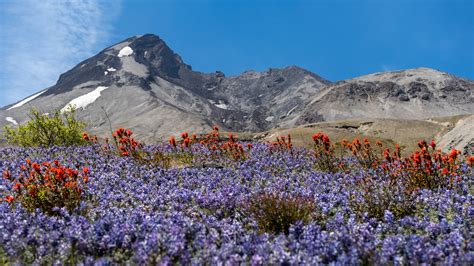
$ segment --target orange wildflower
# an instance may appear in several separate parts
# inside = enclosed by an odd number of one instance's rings
[[[7,203],[12,203],[14,199],[14,197],[10,195],[9,195],[5,197],[5,201],[9,202]]]

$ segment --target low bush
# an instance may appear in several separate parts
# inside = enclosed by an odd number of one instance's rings
[[[310,222],[316,209],[316,205],[310,198],[298,196],[285,196],[265,193],[257,195],[250,199],[245,208],[246,212],[254,218],[257,222],[259,229],[264,232],[271,233],[283,233],[288,234],[290,226],[298,221],[305,223]]]
[[[85,129],[85,124],[75,118],[75,110],[72,108],[65,112],[56,111],[53,115],[40,114],[38,110],[33,109],[30,113],[30,120],[26,124],[20,125],[16,128],[9,126],[5,127],[4,132],[4,136],[8,144],[19,145],[25,147],[48,146],[52,146],[57,145],[61,146],[82,145],[87,143],[83,138],[83,133]]]
[[[27,160],[26,165],[21,166],[22,173],[17,177],[12,176],[9,170],[2,173],[4,178],[11,181],[13,185],[11,195],[6,196],[4,200],[11,204],[16,201],[20,202],[27,210],[32,211],[38,208],[48,214],[59,214],[55,209],[64,207],[71,211],[80,204],[83,188],[89,181],[88,175],[89,170],[86,166],[81,171],[63,166],[57,160],[52,163],[46,162],[41,164]]]
[[[355,189],[351,191],[350,202],[350,207],[361,216],[367,215],[368,217],[383,220],[387,210],[392,213],[395,219],[399,219],[416,213],[417,207],[415,194],[408,191],[400,184],[378,178],[367,177],[361,181]]]

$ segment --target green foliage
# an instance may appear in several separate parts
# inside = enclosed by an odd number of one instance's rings
[[[18,126],[18,128],[13,128],[9,126],[5,127],[4,132],[4,136],[8,143],[25,147],[48,146],[52,146],[57,145],[62,146],[81,145],[86,143],[82,136],[85,129],[85,124],[75,118],[75,111],[72,107],[65,112],[56,111],[53,115],[40,114],[38,110],[32,109],[30,113],[30,120],[25,124]]]
[[[313,213],[317,209],[314,203],[310,198],[302,197],[279,196],[272,194],[261,194],[251,199],[246,208],[247,213],[254,217],[259,227],[263,232],[274,233],[283,233],[287,234],[291,225],[298,221],[305,223],[311,222]]]
[[[9,259],[2,246],[0,246],[0,265],[10,265]]]

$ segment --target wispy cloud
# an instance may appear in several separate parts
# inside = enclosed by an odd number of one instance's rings
[[[69,69],[80,61],[90,56],[108,43],[108,39],[113,28],[111,24],[120,11],[120,1],[80,0],[7,0],[0,3],[0,66],[0,106],[14,102],[31,94],[54,84],[57,80],[60,74]]]
[[[396,66],[388,64],[382,64],[380,68],[383,69],[381,70],[385,72],[387,71],[391,71],[399,69]]]

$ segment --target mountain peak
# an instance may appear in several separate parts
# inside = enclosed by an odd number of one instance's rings
[[[179,78],[179,74],[180,70],[185,69],[192,70],[191,66],[185,64],[181,57],[176,53],[158,36],[151,34],[146,34],[137,38],[131,43],[128,45],[136,52],[135,57],[136,61],[149,67],[152,73],[158,75],[170,78]]]

